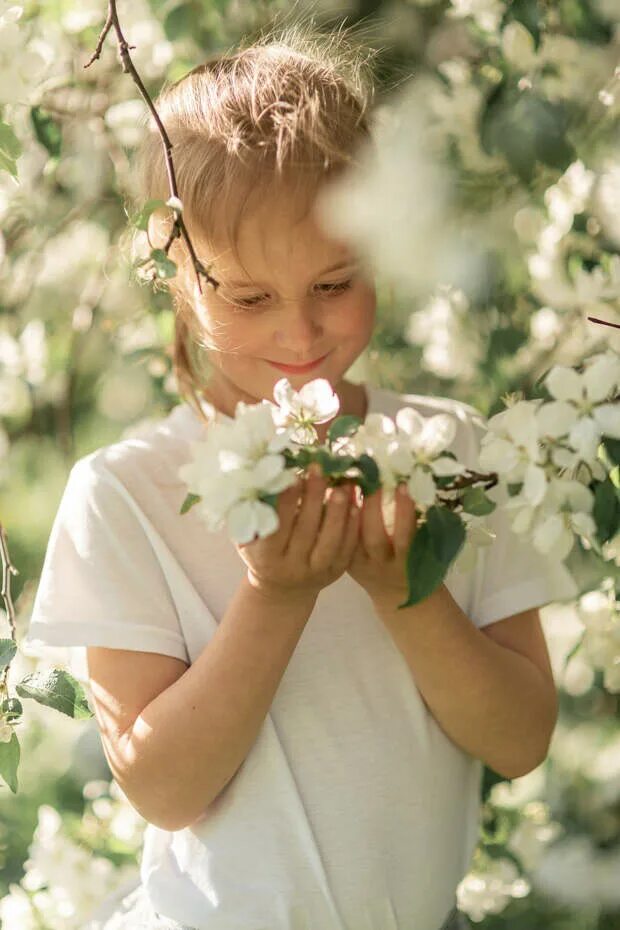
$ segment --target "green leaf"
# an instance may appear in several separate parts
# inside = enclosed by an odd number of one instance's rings
[[[176,263],[169,259],[164,250],[160,249],[153,249],[150,254],[150,257],[155,265],[157,276],[160,278],[171,278],[176,276],[177,271],[177,267]]]
[[[505,26],[510,20],[516,20],[526,27],[533,37],[537,49],[540,43],[541,30],[544,20],[543,11],[541,7],[540,0],[513,0],[512,4],[508,7],[502,25]]]
[[[345,471],[357,461],[354,457],[331,454],[327,449],[318,447],[313,457],[320,465],[325,475],[338,475]]]
[[[597,527],[597,540],[601,545],[611,539],[618,531],[620,524],[620,494],[607,477],[605,480],[597,484],[595,490],[595,498],[592,515]]]
[[[364,495],[368,496],[375,492],[380,486],[379,470],[377,465],[373,458],[364,453],[353,461],[353,465],[359,469],[361,474],[358,480],[359,485]]]
[[[481,487],[473,487],[467,489],[461,500],[464,511],[471,514],[481,516],[491,513],[496,507],[496,503],[489,498]]]
[[[506,485],[509,496],[511,497],[515,496],[519,494],[523,486],[523,482],[519,482],[517,483],[509,483]]]
[[[81,684],[65,669],[53,668],[27,675],[21,682],[16,685],[16,691],[23,698],[32,698],[42,705],[50,707],[75,719],[85,719],[93,716]]]
[[[447,508],[434,505],[427,509],[426,520],[435,558],[447,568],[457,555],[464,542],[466,534],[465,528],[460,516]]]
[[[408,551],[406,565],[408,584],[408,595],[405,602],[398,605],[399,609],[419,603],[439,586],[446,574],[447,566],[438,560],[434,552],[431,534],[427,522],[416,531]]]
[[[16,159],[22,154],[23,148],[21,143],[10,125],[0,119],[0,150],[12,159]]]
[[[601,439],[610,460],[613,465],[620,465],[620,440],[605,436]]]
[[[4,152],[0,151],[0,169],[5,170],[14,177],[18,176],[17,166],[16,161],[5,154]]]
[[[286,464],[285,468],[295,467],[305,469],[313,459],[313,452],[307,447],[303,446],[294,451],[287,448],[283,449],[281,453],[284,456]]]
[[[16,642],[9,638],[2,638],[0,641],[0,670],[1,670],[8,666],[12,660],[17,650]]]
[[[180,514],[185,514],[193,505],[202,500],[202,496],[191,493],[188,493],[181,507]]]
[[[40,106],[33,106],[30,111],[30,116],[37,140],[44,146],[51,156],[58,158],[61,154],[62,142],[62,132],[60,124],[49,114],[45,112]]]
[[[130,218],[130,223],[141,230],[147,230],[149,218],[156,209],[166,206],[165,201],[158,199],[150,199],[143,205],[137,214]]]
[[[334,419],[330,425],[327,432],[327,438],[330,445],[337,439],[354,434],[362,422],[361,418],[353,415],[343,415]]]
[[[18,792],[18,781],[17,774],[20,758],[20,745],[16,734],[14,731],[9,742],[0,742],[0,775],[14,794]]]

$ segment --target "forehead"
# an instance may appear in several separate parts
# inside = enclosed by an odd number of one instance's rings
[[[265,187],[256,187],[240,197],[240,202],[222,205],[215,215],[209,240],[201,236],[201,258],[212,264],[213,274],[236,280],[267,280],[278,274],[321,271],[329,265],[352,260],[353,256],[348,244],[328,232],[320,223],[315,208],[318,189],[270,185]]]

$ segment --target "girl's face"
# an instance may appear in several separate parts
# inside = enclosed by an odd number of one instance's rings
[[[220,410],[232,417],[237,402],[256,403],[263,399],[273,400],[273,386],[285,376],[296,390],[315,378],[326,378],[339,395],[344,375],[369,342],[375,320],[376,298],[374,284],[363,276],[358,260],[344,243],[328,237],[314,219],[312,210],[300,221],[292,203],[282,196],[248,212],[239,228],[237,262],[230,249],[221,249],[199,256],[219,285],[216,289],[203,282],[203,295],[195,293],[194,306],[204,333],[205,350],[213,367],[204,396]],[[323,358],[309,370],[296,372],[282,371],[272,363],[299,366]]]

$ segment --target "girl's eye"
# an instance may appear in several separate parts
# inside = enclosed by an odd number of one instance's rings
[[[335,294],[343,293],[352,286],[352,279],[348,279],[342,282],[332,283],[328,283],[317,285],[317,288],[324,293]],[[269,299],[269,295],[259,295],[247,298],[235,298],[231,301],[235,307],[242,309],[249,308],[259,305],[265,298]]]
[[[347,290],[351,287],[352,283],[352,279],[348,279],[342,282],[322,284],[317,286],[319,290],[323,290],[328,293],[341,293]]]
[[[255,297],[247,298],[235,298],[234,303],[236,306],[243,307],[249,307],[257,305],[263,298],[260,295]]]

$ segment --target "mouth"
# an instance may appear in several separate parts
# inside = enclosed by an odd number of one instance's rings
[[[270,360],[266,360],[270,365],[281,371],[292,374],[299,373],[301,374],[314,369],[318,367],[327,356],[330,353],[326,353],[325,355],[311,362],[304,365],[287,365],[274,362]]]

